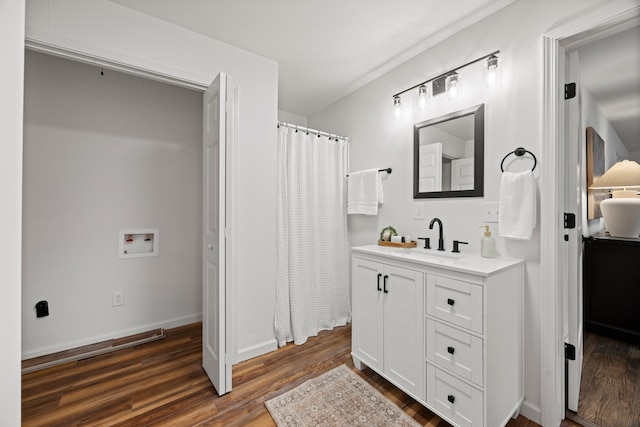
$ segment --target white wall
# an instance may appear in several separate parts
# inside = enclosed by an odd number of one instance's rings
[[[275,301],[275,242],[276,142],[278,67],[275,62],[118,5],[107,0],[65,1],[50,2],[42,0],[32,0],[27,6],[27,38],[41,46],[49,46],[76,51],[145,69],[159,70],[168,75],[206,85],[220,72],[226,72],[239,87],[239,127],[238,131],[236,177],[233,190],[236,196],[235,241],[235,265],[237,301],[237,345],[241,358],[261,353],[277,347],[274,337],[273,320]]]
[[[2,309],[0,309],[0,339],[2,344],[0,355],[0,399],[2,406],[0,413],[0,426],[19,426],[21,417],[20,337],[21,248],[22,174],[23,61],[24,55],[23,43],[24,33],[24,0],[0,1],[0,54],[3,59],[3,65],[0,69],[0,155],[0,198],[2,205],[0,212],[0,280],[2,291]]]
[[[485,185],[483,198],[442,199],[424,200],[428,220],[436,216],[443,220],[446,247],[450,249],[452,239],[470,241],[468,251],[480,251],[482,203],[499,201],[500,163],[504,155],[521,145],[536,154],[539,164],[545,160],[542,156],[541,102],[542,86],[541,35],[562,21],[601,2],[595,1],[570,0],[551,3],[521,0],[440,43],[309,118],[309,126],[349,136],[351,148],[351,171],[375,167],[393,167],[393,173],[384,180],[385,201],[377,217],[349,216],[349,237],[351,245],[373,244],[382,227],[392,225],[402,234],[437,237],[428,229],[428,221],[413,220],[414,204],[412,197],[412,154],[413,141],[412,124],[480,103],[485,103]],[[503,69],[502,90],[490,95],[477,87],[466,85],[463,101],[455,105],[449,104],[444,94],[433,98],[431,108],[425,113],[416,113],[414,108],[399,121],[392,118],[392,95],[427,79],[495,50],[499,50]],[[540,282],[540,235],[538,226],[531,241],[512,241],[498,237],[497,224],[492,225],[499,255],[526,259],[525,304],[525,402],[522,414],[535,421],[540,421],[540,362],[540,296],[540,287],[547,285]],[[460,72],[465,82],[480,78],[480,69],[473,66]],[[509,170],[532,167],[528,160],[522,160],[519,165],[513,164]],[[404,96],[403,105],[411,104],[409,96]],[[536,177],[541,168],[536,168]],[[540,193],[539,198],[548,197]]]
[[[581,94],[582,98],[582,114],[583,128],[593,127],[605,142],[605,170],[607,170],[617,162],[625,159],[629,159],[629,152],[610,123],[606,118],[598,106],[589,92],[582,88]],[[586,147],[586,130],[582,136]]]
[[[580,92],[581,100],[581,113],[582,127],[581,137],[582,147],[586,147],[586,128],[591,126],[605,142],[605,172],[619,160],[630,159],[629,152],[620,139],[614,129],[604,115],[590,93],[582,87]],[[587,200],[586,187],[584,187],[582,193],[583,204],[582,221],[585,230],[584,235],[590,235],[604,230],[605,225],[604,220],[600,218],[589,221],[587,218]],[[583,177],[582,182],[586,182],[586,148],[582,152]]]
[[[278,114],[278,120],[291,124],[293,124],[304,127],[307,127],[307,117],[301,115],[290,113],[279,109]]]
[[[199,92],[107,70],[101,75],[100,68],[39,53],[27,52],[25,67],[23,221],[22,354],[27,358],[95,342],[100,339],[120,337],[160,327],[168,328],[201,320],[201,286],[202,96]],[[159,229],[158,256],[118,260],[119,229]],[[37,319],[34,307],[39,300],[49,301],[50,316]],[[124,290],[125,306],[112,307],[111,295],[114,290]]]

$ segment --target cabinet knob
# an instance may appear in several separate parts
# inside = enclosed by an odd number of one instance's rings
[[[452,395],[448,395],[447,399],[448,399],[449,402],[453,404],[455,401],[455,397]]]
[[[447,304],[451,306],[453,306],[455,304],[455,300],[450,298],[447,299]]]
[[[447,350],[448,353],[453,355],[455,352],[455,348],[451,346],[449,346],[448,345]]]
[[[382,275],[380,272],[377,276],[377,291],[382,291],[381,287],[380,286],[380,279]]]

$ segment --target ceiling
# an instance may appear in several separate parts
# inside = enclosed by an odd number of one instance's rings
[[[308,116],[320,110],[444,39],[508,5],[516,0],[322,0],[241,0],[109,0],[123,6],[276,61],[279,65],[279,109],[294,114]],[[581,83],[588,89],[630,151],[640,150],[640,27],[630,28],[603,38],[601,34],[579,49]]]
[[[637,24],[633,27],[606,37],[592,41],[578,49],[579,70],[580,82],[593,97],[603,113],[629,151],[640,151],[640,28]]]
[[[503,8],[515,0],[457,0],[453,1],[431,0],[241,0],[110,0],[113,2],[273,60],[279,62],[279,109],[303,116],[311,115],[458,31]]]

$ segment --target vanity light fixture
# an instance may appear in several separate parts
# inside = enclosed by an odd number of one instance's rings
[[[624,160],[615,164],[604,174],[593,182],[590,189],[611,189],[612,197],[599,202],[605,224],[611,236],[619,237],[636,238],[640,237],[640,196],[637,195],[640,188],[640,165],[634,161]]]
[[[398,118],[401,116],[401,99],[399,95],[397,95],[393,97],[394,115],[397,119]]]
[[[400,112],[400,96],[415,89],[418,89],[418,109],[422,110],[427,105],[429,94],[427,84],[432,83],[432,87],[431,96],[435,96],[447,90],[450,99],[457,99],[460,95],[460,76],[458,71],[468,66],[476,63],[480,61],[486,60],[484,69],[487,74],[487,83],[490,88],[499,87],[500,81],[500,76],[499,59],[497,55],[501,52],[498,50],[469,62],[404,90],[393,95],[394,114],[399,118]],[[444,82],[444,91],[442,87]]]

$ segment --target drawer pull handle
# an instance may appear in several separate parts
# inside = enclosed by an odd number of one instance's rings
[[[455,348],[451,346],[449,346],[448,345],[447,350],[448,353],[453,355],[455,352]]]
[[[387,283],[388,275],[385,275],[383,281],[383,291],[384,293],[388,293],[387,287]]]
[[[453,306],[455,304],[455,300],[450,298],[447,299],[447,304],[451,306]]]
[[[377,276],[377,289],[379,292],[383,290],[381,288],[380,285],[380,279],[382,275],[380,272]]]
[[[455,397],[452,395],[448,395],[447,399],[448,399],[449,402],[453,404],[455,401]]]

